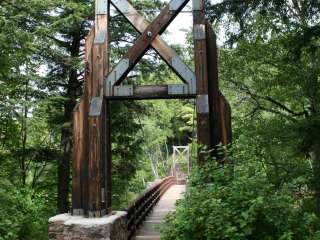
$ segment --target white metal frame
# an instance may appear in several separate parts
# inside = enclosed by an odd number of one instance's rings
[[[173,170],[172,172],[173,176],[176,176],[176,163],[179,156],[184,155],[186,156],[186,158],[188,166],[188,175],[190,174],[192,165],[191,162],[190,151],[190,147],[188,146],[173,146]]]

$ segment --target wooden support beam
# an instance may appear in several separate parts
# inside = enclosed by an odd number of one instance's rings
[[[96,32],[94,45],[93,46],[93,74],[92,97],[90,102],[89,123],[89,197],[89,217],[100,217],[106,213],[105,198],[106,198],[105,181],[105,163],[106,159],[105,150],[106,145],[105,138],[105,126],[106,120],[105,101],[103,101],[103,88],[105,72],[106,56],[106,32],[101,30],[100,32]],[[104,35],[103,39],[99,39],[101,34]]]
[[[208,75],[209,101],[211,136],[211,148],[215,151],[212,151],[212,155],[218,160],[224,160],[227,153],[223,154],[225,155],[218,154],[219,150],[215,147],[219,144],[226,146],[231,142],[232,138],[231,119],[231,110],[229,105],[226,99],[220,91],[219,89],[218,74],[218,53],[216,36],[209,22],[206,22],[207,53],[207,62],[210,64],[208,68]]]
[[[89,142],[88,133],[88,118],[89,98],[92,94],[91,95],[92,83],[92,48],[94,37],[95,30],[92,28],[87,37],[85,43],[85,79],[84,94],[80,101],[74,109],[73,126],[73,166],[72,189],[72,214],[77,215],[82,215],[87,212],[88,208],[88,159],[89,161],[88,152],[88,146]]]
[[[142,86],[129,86],[133,88],[132,93],[131,95],[123,96],[116,95],[112,96],[107,96],[106,99],[111,100],[133,100],[154,99],[184,99],[195,98],[197,94],[192,94],[186,93],[188,94],[169,94],[169,88],[173,85],[146,85]]]
[[[74,132],[73,140],[74,138],[73,147],[73,162],[72,167],[73,165],[72,176],[72,204],[73,214],[78,215],[82,215],[84,212],[82,202],[81,168],[81,164],[83,159],[84,153],[84,148],[83,140],[84,142],[83,134],[84,130],[83,128],[84,118],[83,113],[84,115],[84,102],[82,99],[79,104],[75,107],[73,118],[73,134]]]
[[[105,192],[105,171],[103,168],[105,165],[105,149],[106,145],[105,140],[105,113],[106,115],[105,107],[106,105],[103,97],[94,97],[91,101],[89,116],[89,180],[89,204],[88,209],[89,217],[100,217],[106,214],[106,210],[105,203],[106,199]]]
[[[220,95],[218,79],[218,66],[217,60],[218,56],[217,54],[216,37],[209,22],[206,22],[205,29],[206,27],[207,51],[207,62],[209,63],[208,72],[208,83],[209,95],[210,115],[211,137],[211,148],[216,148],[214,147],[222,142],[221,119],[221,114]],[[217,155],[214,152],[213,155]]]
[[[195,68],[195,72],[197,81],[197,127],[198,129],[197,134],[198,142],[202,145],[206,146],[208,151],[212,148],[210,136],[211,131],[210,126],[209,102],[208,89],[208,72],[207,49],[206,36],[205,25],[205,21],[204,0],[193,0],[193,20],[194,24],[193,28],[194,42]],[[199,152],[198,157],[199,162],[202,163],[205,157],[205,153]]]
[[[182,0],[178,1],[176,0],[172,0],[170,3],[146,29],[136,41],[135,43],[124,56],[117,66],[112,70],[108,76],[107,81],[108,83],[107,88],[107,92],[111,90],[110,88],[114,85],[119,85],[125,78],[129,72],[133,69],[136,64],[142,57],[156,37],[163,32],[166,28],[177,15],[186,4],[187,4],[188,0]],[[175,8],[171,8],[172,2],[178,2]]]
[[[92,91],[93,87],[93,46],[95,38],[95,26],[93,26],[87,36],[85,42],[85,70],[84,95],[84,99],[89,103],[93,95]]]
[[[106,114],[105,115],[105,130],[104,128],[105,139],[104,141],[106,145],[105,146],[105,161],[104,165],[105,183],[104,181],[105,187],[105,206],[108,214],[112,211],[112,154],[111,133],[111,114],[110,103],[111,102],[106,99],[105,100],[105,106],[104,104]]]
[[[221,119],[222,125],[221,123],[222,135],[222,143],[226,146],[232,142],[232,134],[231,115],[231,108],[228,102],[225,97],[221,94],[220,95],[220,110],[222,114]]]
[[[112,191],[105,188],[110,185],[109,181],[107,186],[106,179],[108,174],[111,174],[111,169],[106,169],[111,165],[106,163],[112,160],[106,158],[112,155],[105,152],[111,150],[106,146],[110,145],[106,141],[111,139],[106,137],[106,130],[110,121],[107,121],[107,104],[105,100],[103,91],[104,87],[104,79],[108,71],[109,58],[108,51],[109,40],[108,29],[109,7],[109,1],[101,0],[96,0],[95,36],[92,48],[92,80],[89,88],[90,96],[89,125],[88,129],[89,133],[89,162],[88,175],[89,179],[88,202],[88,213],[89,217],[100,217],[107,213],[107,209],[111,207],[106,205],[107,199],[111,197],[106,195]]]
[[[195,83],[195,75],[193,71],[189,68],[172,48],[168,46],[162,38],[158,34],[151,43],[151,45],[153,48],[161,57],[176,74],[180,77],[183,82],[188,83],[191,88],[190,91],[191,93],[195,93],[196,88]],[[111,0],[111,2],[114,6],[130,23],[141,35],[148,28],[149,24],[142,15],[138,13],[132,5],[126,0]]]

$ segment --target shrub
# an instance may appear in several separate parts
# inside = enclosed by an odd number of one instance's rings
[[[260,171],[258,167],[253,168],[250,164],[243,166],[235,171],[227,166],[222,167],[212,163],[201,168],[195,169],[192,174],[185,198],[179,202],[175,213],[168,216],[167,221],[161,228],[162,236],[164,240],[179,240],[186,239],[190,240],[217,239],[234,239],[238,240],[247,239],[255,239],[264,240],[279,239],[283,240],[296,239],[320,239],[319,220],[315,214],[305,211],[298,203],[293,192],[294,186],[288,184],[280,187],[275,187],[267,178],[262,170]]]
[[[20,188],[12,184],[8,181],[2,179],[0,182],[0,240],[14,240],[18,239],[29,240],[34,240],[47,239],[47,221],[51,213],[53,215],[54,207],[47,203],[45,196],[32,194],[31,190]]]

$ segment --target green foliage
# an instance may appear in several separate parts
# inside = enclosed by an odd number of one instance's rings
[[[176,213],[169,218],[169,224],[163,228],[165,239],[320,239],[319,220],[315,215],[320,213],[320,126],[320,84],[319,1],[281,1],[252,0],[248,1],[223,1],[218,4],[208,4],[208,17],[215,21],[215,26],[224,30],[226,41],[219,52],[221,87],[232,105],[234,137],[232,161],[236,165],[223,168],[213,163],[195,170],[191,177],[186,199],[181,201]],[[47,239],[47,219],[56,213],[57,183],[57,167],[60,160],[70,160],[71,145],[72,110],[83,90],[83,42],[93,20],[94,1],[84,0],[78,1],[2,0],[0,9],[0,239]],[[193,101],[164,101],[112,103],[113,177],[113,198],[114,208],[124,209],[145,187],[147,182],[167,174],[171,166],[170,158],[172,145],[186,145],[194,138],[195,121],[195,109]],[[177,83],[179,79],[153,51],[149,51],[126,81],[135,84],[154,84]],[[111,62],[116,63],[138,35],[131,25],[119,14],[114,14],[111,23]],[[162,9],[163,1],[140,0],[132,2],[137,9]],[[193,65],[191,44],[189,49],[183,52],[180,46],[173,46],[188,64]],[[151,20],[156,16],[145,12],[146,19]],[[197,152],[193,143],[193,156]]]
[[[320,233],[319,220],[314,213],[305,211],[301,205],[301,202],[295,194],[298,188],[294,183],[286,184],[279,188],[270,182],[266,174],[264,173],[262,164],[258,164],[247,159],[240,161],[236,161],[236,166],[220,166],[214,163],[195,169],[192,174],[185,198],[179,202],[176,212],[169,216],[166,224],[162,226],[163,239],[167,240],[180,239],[284,239],[318,239]]]
[[[1,203],[0,208],[0,240],[8,240],[23,239],[28,240],[39,239],[47,239],[47,219],[53,214],[55,210],[52,206],[52,198],[48,195],[33,192],[32,190],[13,185],[9,181],[3,180],[0,183],[0,199]]]
[[[316,214],[320,216],[319,154],[320,104],[320,68],[318,63],[320,59],[319,3],[315,1],[304,1],[300,2],[252,0],[240,3],[224,1],[210,6],[209,17],[218,20],[217,25],[225,30],[226,42],[220,52],[220,74],[224,88],[233,108],[235,139],[239,139],[241,151],[254,151],[256,161],[265,163],[266,172],[271,182],[279,186],[300,176],[306,180],[304,188],[308,188],[308,194],[313,195],[316,201],[314,208]]]

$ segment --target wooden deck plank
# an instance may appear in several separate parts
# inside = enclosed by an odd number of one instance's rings
[[[160,233],[158,229],[157,230],[157,225],[162,224],[167,214],[175,210],[175,204],[179,199],[183,198],[186,186],[184,185],[173,185],[167,190],[153,210],[146,219],[146,220],[137,232],[134,239],[138,240],[140,239],[149,240],[160,239]]]

